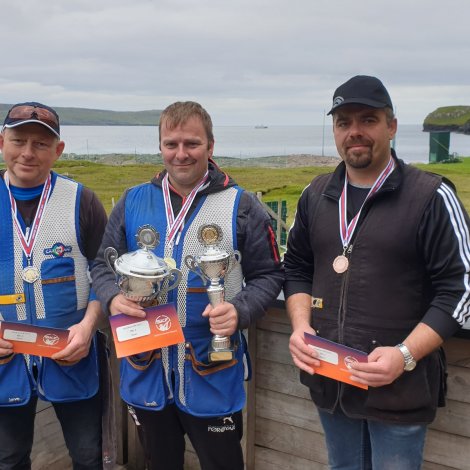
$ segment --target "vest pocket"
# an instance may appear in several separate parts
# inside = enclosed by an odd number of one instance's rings
[[[369,408],[386,411],[401,412],[409,412],[431,408],[436,408],[438,401],[438,391],[441,385],[438,379],[440,372],[440,367],[435,362],[433,357],[434,353],[429,356],[424,358],[419,361],[416,368],[410,372],[403,372],[401,376],[392,383],[388,385],[376,388],[370,387],[368,391],[365,406]]]
[[[122,397],[125,402],[135,407],[156,410],[160,410],[167,405],[167,398],[168,394],[166,386],[161,354],[161,350],[153,350],[153,351],[123,358],[120,364],[120,392]]]
[[[0,406],[21,406],[26,404],[30,401],[32,389],[25,361],[22,354],[14,354],[0,360]]]
[[[235,359],[227,362],[209,364],[202,361],[207,359],[207,351],[210,341],[206,336],[202,339],[193,339],[192,343],[187,343],[185,361],[185,391],[186,409],[191,415],[208,417],[224,415],[238,411],[243,408],[245,401],[244,378],[245,372],[244,357],[246,350],[244,342],[235,344]],[[241,336],[235,335],[236,339]]]
[[[48,358],[43,358],[39,367],[38,382],[38,391],[40,396],[51,402],[64,402],[81,400],[93,397],[98,392],[99,384],[99,372],[97,356],[96,337],[95,337],[90,348],[88,356],[75,363],[68,365],[60,364],[53,360]]]
[[[48,318],[62,316],[66,313],[77,311],[77,296],[75,284],[75,266],[73,258],[54,258],[43,261],[41,268],[41,279],[45,310]]]

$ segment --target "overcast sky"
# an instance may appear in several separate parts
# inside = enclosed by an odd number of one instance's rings
[[[33,100],[56,106],[69,106],[119,110],[162,109],[176,100],[198,100],[211,114],[215,125],[243,125],[322,124],[325,110],[329,110],[334,89],[353,75],[360,74],[375,75],[381,78],[391,94],[400,124],[421,123],[427,114],[441,105],[470,105],[470,2],[466,0],[230,0],[22,0],[2,2],[0,21],[1,56],[0,103],[11,103]]]

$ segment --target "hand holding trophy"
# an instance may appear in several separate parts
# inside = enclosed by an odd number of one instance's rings
[[[116,275],[118,288],[124,296],[144,306],[156,299],[159,300],[163,294],[177,287],[181,279],[181,271],[171,267],[161,258],[157,257],[152,251],[159,243],[159,234],[151,225],[145,225],[139,228],[136,235],[138,250],[126,253],[119,257],[115,248],[109,247],[105,249],[104,257],[108,266]]]
[[[229,253],[218,246],[222,240],[223,235],[220,227],[214,223],[200,226],[198,233],[198,237],[199,241],[203,247],[201,253],[195,256],[189,255],[184,260],[187,268],[200,276],[205,284],[209,281],[207,292],[210,302],[213,307],[223,302],[225,298],[225,290],[224,286],[221,282],[229,273],[237,263],[241,262],[241,256],[240,252],[236,250],[231,253]],[[234,350],[231,344],[230,337],[217,335],[213,335],[208,355],[210,362],[231,361],[234,357]]]

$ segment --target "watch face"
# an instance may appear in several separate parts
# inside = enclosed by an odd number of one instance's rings
[[[412,360],[411,361],[405,364],[404,370],[406,371],[410,371],[414,370],[417,364],[416,361]]]

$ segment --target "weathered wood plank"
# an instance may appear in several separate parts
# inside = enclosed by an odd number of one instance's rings
[[[447,406],[439,409],[435,421],[430,426],[431,429],[442,432],[459,435],[463,437],[470,438],[470,404],[459,402],[452,400],[447,400]]]
[[[447,397],[449,399],[466,403],[470,403],[470,369],[464,367],[449,365],[448,370],[449,374],[447,384],[448,382],[448,392]]]
[[[451,338],[444,343],[444,348],[449,364],[458,365],[458,366],[470,368],[470,342],[468,339],[456,338]]]
[[[457,469],[454,467],[449,467],[444,465],[431,463],[432,462],[428,462],[424,461],[422,466],[422,470],[466,470],[464,469]]]
[[[257,389],[257,417],[279,422],[318,433],[323,433],[322,427],[319,419],[317,409],[310,399],[299,398],[268,390]]]
[[[256,381],[257,387],[282,393],[296,397],[310,399],[309,389],[307,387],[300,383],[299,374],[299,370],[293,364],[288,365],[260,359],[258,361]]]
[[[429,429],[427,435],[425,446],[424,459],[428,462],[457,469],[470,469],[470,447],[468,438],[460,436],[444,433]]]
[[[288,346],[289,336],[281,333],[267,331],[258,329],[257,340],[258,345],[257,352],[257,358],[268,360],[285,364],[292,364],[292,360]]]
[[[184,458],[184,470],[199,470],[201,469],[198,457],[193,448],[189,440],[190,439],[186,439],[187,446]]]
[[[276,307],[272,307],[268,309],[267,313],[263,318],[269,319],[269,320],[273,322],[285,324],[290,325],[290,320],[286,311],[285,308]]]
[[[255,445],[292,455],[299,458],[323,464],[327,464],[327,453],[323,435],[318,433],[299,428],[263,418],[257,418],[256,439]]]
[[[328,470],[328,465],[300,458],[287,453],[280,452],[260,447],[255,447],[256,455],[256,470]]]

